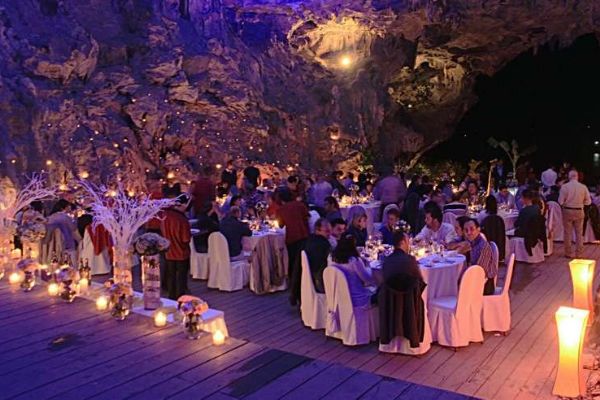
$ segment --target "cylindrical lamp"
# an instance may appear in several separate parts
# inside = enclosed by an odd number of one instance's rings
[[[593,312],[594,307],[593,298],[593,285],[595,265],[595,260],[575,259],[569,262],[569,264],[573,287],[573,307],[590,311],[588,319],[590,324],[594,317]]]
[[[559,354],[559,358],[558,369],[553,390],[554,395],[565,397],[578,397],[586,394],[586,385],[582,372],[583,366],[582,351],[589,311],[580,309],[561,306],[555,314],[558,332]]]

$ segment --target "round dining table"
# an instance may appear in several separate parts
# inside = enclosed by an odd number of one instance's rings
[[[277,241],[285,244],[285,229],[268,229],[270,230],[254,231],[253,232],[252,236],[242,238],[242,242],[243,250],[251,253],[259,242],[261,240],[267,236],[272,235],[277,236]]]

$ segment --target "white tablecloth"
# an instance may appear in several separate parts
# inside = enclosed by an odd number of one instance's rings
[[[518,217],[518,211],[514,210],[515,211],[508,211],[498,210],[498,214],[504,221],[505,226],[505,230],[510,230],[514,228],[514,224]]]
[[[250,237],[243,237],[242,243],[244,251],[250,252],[254,249],[261,239],[269,235],[274,235],[278,236],[278,240],[285,241],[285,229],[279,229],[274,231],[269,231],[253,232],[253,235]]]
[[[439,255],[428,255],[418,260],[421,272],[424,280],[427,284],[427,296],[428,300],[438,297],[447,296],[456,296],[458,291],[458,279],[466,260],[465,256],[458,254],[447,255],[443,258]],[[370,263],[372,268],[381,268],[381,264],[378,260]]]
[[[369,235],[373,234],[374,228],[374,223],[379,221],[379,214],[381,206],[381,202],[377,201],[366,203],[360,204],[356,204],[360,206],[366,211],[367,217],[367,230]],[[340,207],[340,211],[343,217],[346,221],[348,215],[349,209],[355,205],[351,205],[344,207]]]

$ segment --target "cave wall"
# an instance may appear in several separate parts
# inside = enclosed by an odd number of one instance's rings
[[[369,149],[380,168],[418,153],[448,137],[473,100],[472,87],[477,74],[492,74],[522,52],[548,42],[567,46],[575,37],[598,30],[600,13],[594,0],[567,1],[373,0],[298,0],[0,0],[0,141],[0,173],[15,178],[23,172],[46,169],[54,181],[85,174],[104,180],[121,179],[129,189],[141,186],[147,174],[173,172],[181,182],[191,180],[200,165],[224,163],[227,158],[242,157],[281,168],[317,169],[358,162],[362,150]]]

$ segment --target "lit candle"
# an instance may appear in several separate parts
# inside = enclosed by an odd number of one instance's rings
[[[59,292],[59,286],[57,283],[53,282],[50,282],[47,289],[48,290],[48,294],[51,296],[57,296]]]
[[[30,258],[35,259],[37,259],[39,255],[38,249],[37,249],[33,248],[35,249],[30,249]]]
[[[15,249],[11,251],[11,258],[14,259],[20,259],[21,257],[21,249]]]
[[[87,179],[89,177],[89,173],[86,171],[82,171],[80,174],[80,178],[83,179]]]
[[[108,307],[108,300],[106,296],[101,296],[97,298],[96,302],[96,306],[97,310],[102,311],[106,310]]]
[[[21,275],[17,272],[12,272],[9,276],[9,283],[12,284],[17,284],[21,282]]]
[[[164,312],[160,312],[160,311],[156,313],[154,317],[154,323],[156,327],[163,327],[166,325],[167,321],[167,316]]]
[[[175,178],[175,173],[173,172],[168,172],[167,177],[167,179],[171,179]]]
[[[89,282],[87,278],[83,278],[79,280],[79,293],[83,295],[87,293],[89,286]]]
[[[225,340],[225,336],[221,330],[216,330],[213,334],[213,344],[216,345],[220,345],[224,344]]]

